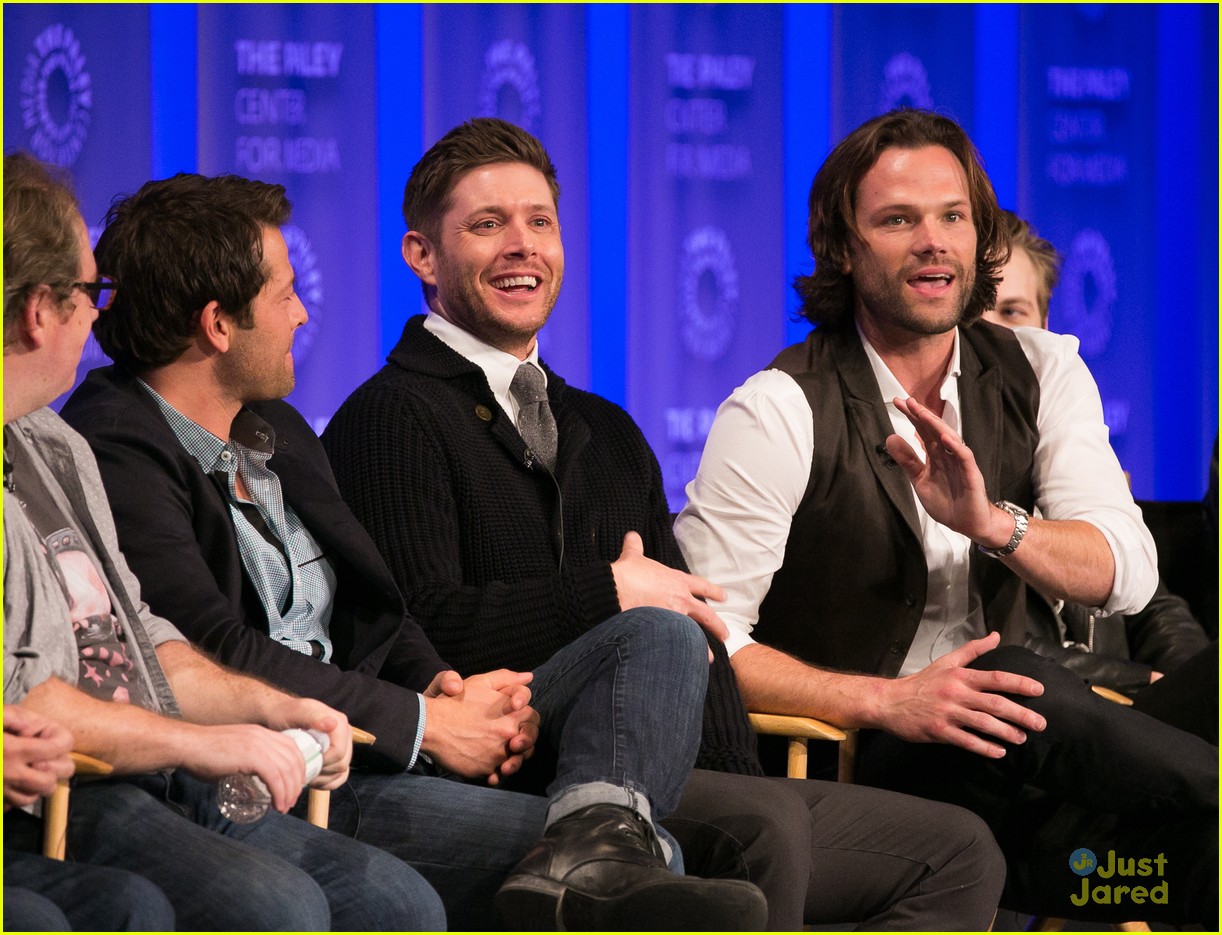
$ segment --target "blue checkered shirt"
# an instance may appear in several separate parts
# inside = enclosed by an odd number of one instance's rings
[[[274,429],[251,411],[243,409],[234,420],[227,443],[177,411],[147,384],[140,383],[156,402],[179,441],[207,474],[223,474],[228,492],[228,504],[243,565],[266,610],[271,638],[308,655],[330,662],[332,648],[328,627],[338,579],[331,562],[292,509],[285,504],[279,478],[266,465],[274,450]],[[270,541],[244,514],[242,504],[254,508],[280,547]],[[252,500],[242,502],[236,490],[236,478],[239,473]]]

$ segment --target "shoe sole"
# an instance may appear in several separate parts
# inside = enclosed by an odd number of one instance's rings
[[[758,931],[765,928],[767,921],[766,901],[758,888],[744,881],[710,880],[680,876],[637,889],[623,896],[597,897],[544,878],[518,876],[498,891],[495,907],[507,923],[520,930],[555,931]]]

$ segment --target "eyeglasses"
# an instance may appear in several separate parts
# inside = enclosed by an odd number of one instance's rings
[[[94,282],[76,282],[72,284],[73,288],[79,288],[86,292],[92,305],[99,311],[106,311],[113,302],[117,292],[117,283],[109,278]]]

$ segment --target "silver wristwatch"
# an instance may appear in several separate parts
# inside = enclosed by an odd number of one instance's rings
[[[1021,507],[1011,502],[1002,500],[993,504],[999,508],[1011,514],[1015,520],[1015,526],[1012,536],[1005,545],[997,549],[990,549],[978,544],[979,551],[988,556],[998,558],[1010,555],[1016,550],[1027,532],[1029,523],[1029,514]]]

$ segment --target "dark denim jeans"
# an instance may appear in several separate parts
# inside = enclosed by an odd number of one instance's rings
[[[628,610],[591,629],[535,669],[531,702],[542,716],[541,742],[556,751],[556,773],[546,789],[552,802],[548,818],[553,821],[590,803],[610,800],[600,796],[608,786],[617,787],[623,804],[634,807],[646,817],[661,819],[674,812],[699,747],[708,672],[708,645],[699,626],[685,615],[652,607]]]
[[[73,791],[67,843],[68,860],[128,870],[154,882],[173,906],[179,930],[362,930],[439,930],[446,926],[440,898],[417,872],[392,855],[275,812],[250,825],[234,825],[223,818],[216,807],[214,787],[180,772],[79,784]],[[6,852],[12,844],[30,851],[38,840],[13,841],[6,821]]]
[[[174,931],[176,915],[163,893],[150,881],[134,873],[106,867],[97,867],[55,860],[6,847],[4,855],[4,930],[12,931]],[[15,813],[5,818],[7,822],[24,820]]]

